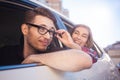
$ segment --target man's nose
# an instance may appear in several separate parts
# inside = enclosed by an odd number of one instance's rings
[[[51,36],[49,32],[45,33],[47,34],[44,34],[44,36],[47,40],[48,39],[52,38],[52,34]]]

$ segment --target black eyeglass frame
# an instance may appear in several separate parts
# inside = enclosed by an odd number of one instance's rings
[[[57,33],[55,31],[46,29],[46,28],[39,25],[34,24],[30,23],[25,23],[25,24],[38,28],[38,30],[39,34],[44,35],[48,32],[50,33],[48,34],[53,33],[53,35]],[[42,28],[46,30],[46,32],[42,33],[40,33],[39,28]]]

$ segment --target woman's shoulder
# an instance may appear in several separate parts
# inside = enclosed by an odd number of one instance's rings
[[[97,52],[91,48],[83,47],[82,46],[82,50],[90,55],[93,59],[93,63],[97,62],[98,57],[97,56]]]
[[[82,50],[86,52],[96,53],[96,51],[91,48],[83,47],[82,46]]]

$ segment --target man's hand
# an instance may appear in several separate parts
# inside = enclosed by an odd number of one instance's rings
[[[59,30],[57,30],[56,33],[58,33],[56,36],[64,45],[70,48],[77,49],[81,49],[81,47],[73,41],[73,40],[69,32],[65,30],[61,29]]]
[[[60,30],[55,31],[58,33],[56,36],[64,45],[68,46],[74,43],[72,37],[71,39],[71,35],[69,34],[70,33],[65,30],[62,29]]]
[[[25,59],[22,63],[23,64],[36,63],[39,65],[43,65],[40,60],[38,56],[39,55],[33,54],[35,55],[31,55],[26,58]]]

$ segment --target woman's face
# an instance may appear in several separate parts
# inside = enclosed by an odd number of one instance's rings
[[[82,47],[84,47],[86,44],[89,36],[89,32],[87,28],[81,27],[79,27],[74,30],[72,35],[73,41]]]

